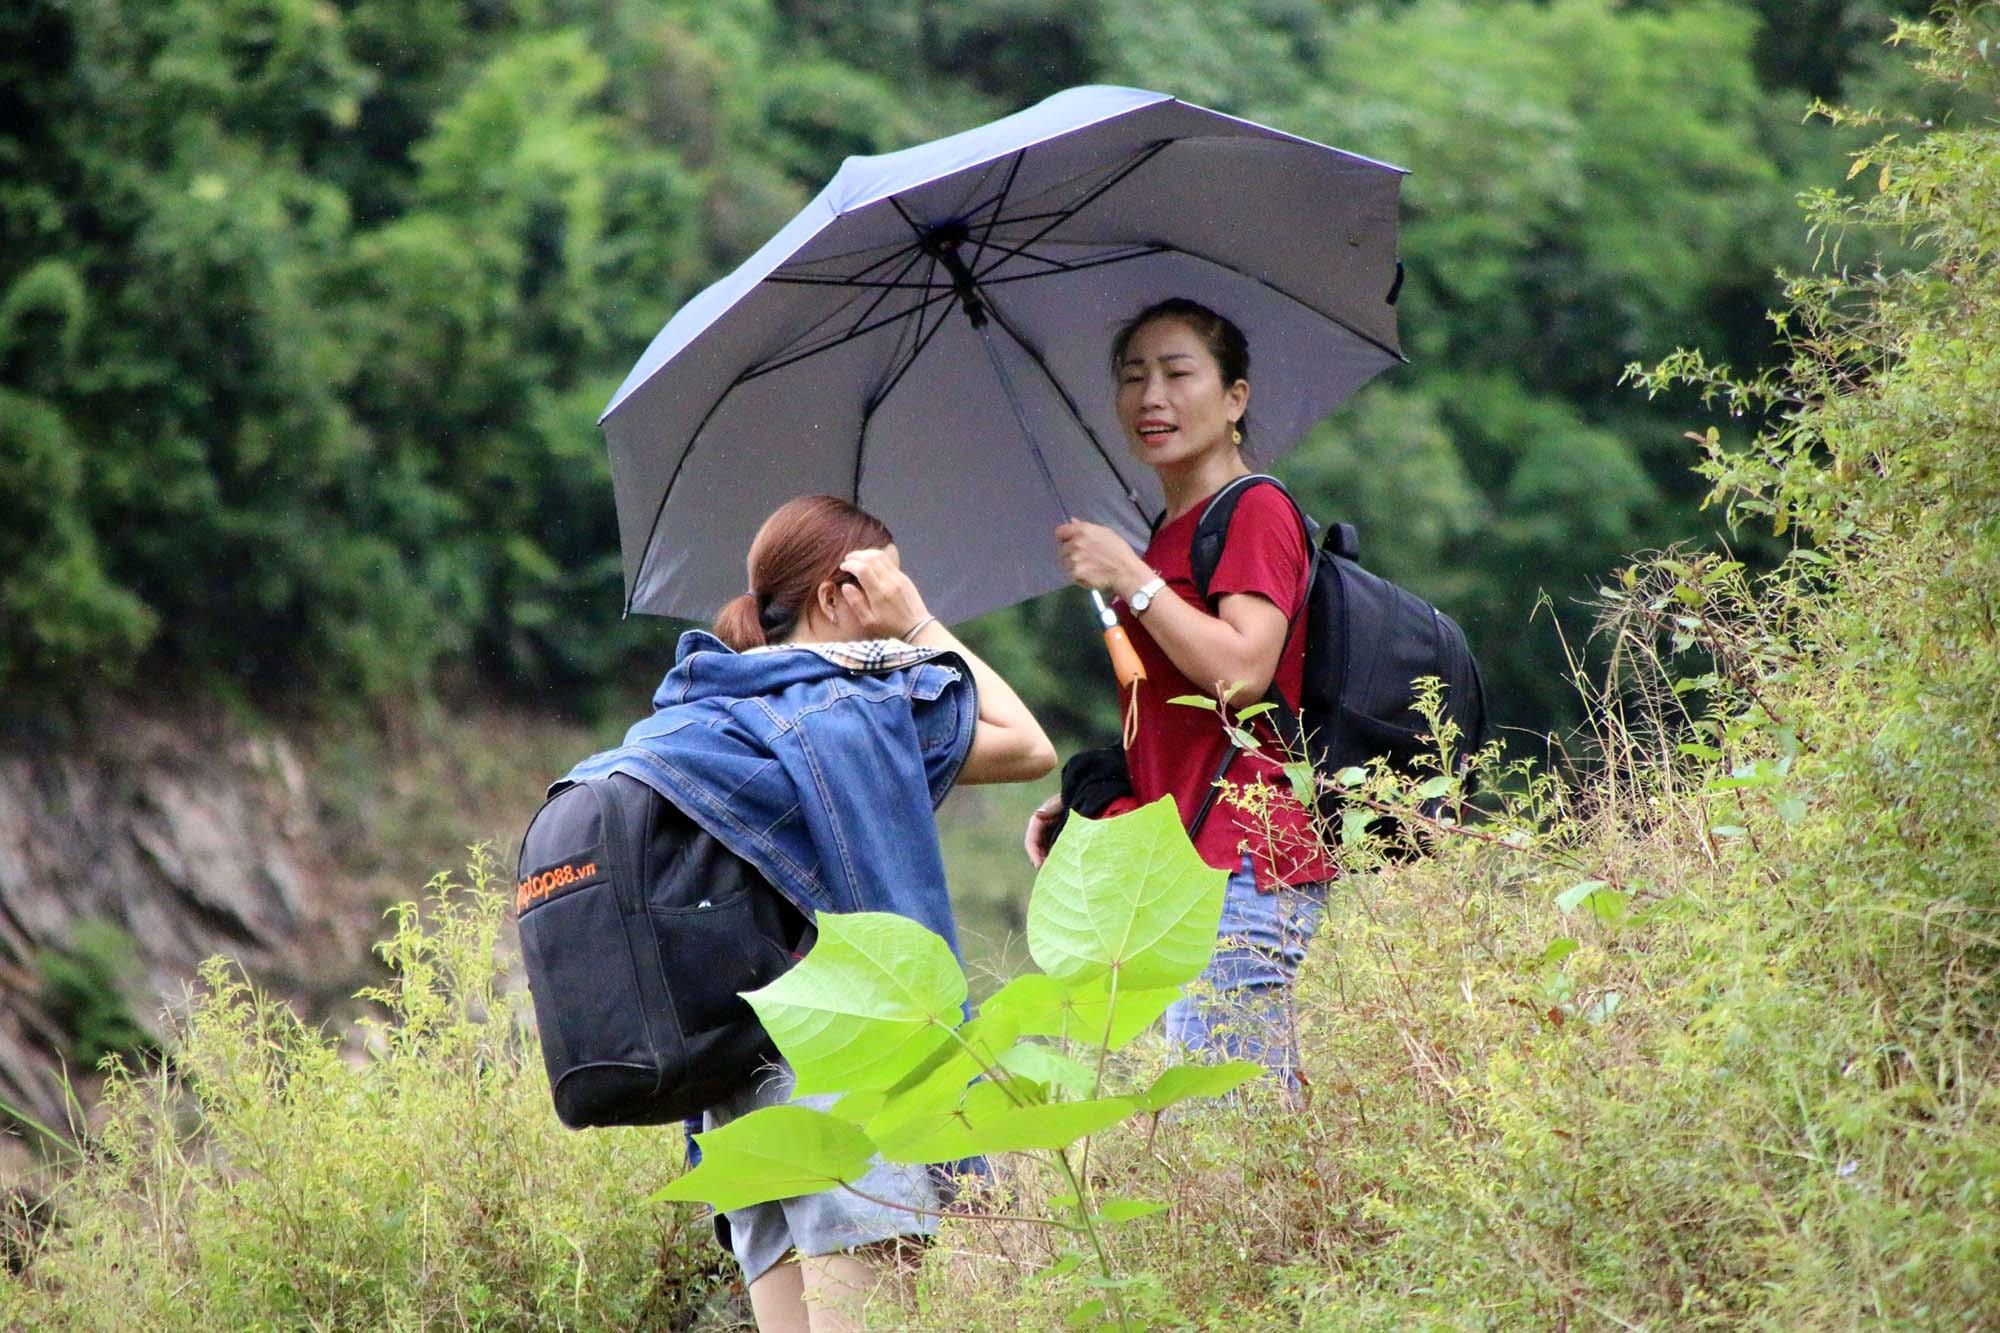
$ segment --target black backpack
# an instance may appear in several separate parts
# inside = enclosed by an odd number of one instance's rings
[[[1233,481],[1208,501],[1191,542],[1192,577],[1205,602],[1238,500],[1256,485],[1270,485],[1283,494],[1299,518],[1313,562],[1310,588],[1303,610],[1305,654],[1301,699],[1294,706],[1272,685],[1267,693],[1285,743],[1296,748],[1302,725],[1305,751],[1318,774],[1327,775],[1383,757],[1399,773],[1416,774],[1415,759],[1434,748],[1418,738],[1429,730],[1416,708],[1412,680],[1434,675],[1444,683],[1444,710],[1459,726],[1458,754],[1465,757],[1483,745],[1488,733],[1486,702],[1477,664],[1460,627],[1431,604],[1360,566],[1358,533],[1351,524],[1337,523],[1323,535],[1277,479],[1256,473]],[[1212,786],[1190,827],[1198,831],[1219,790]],[[1231,746],[1215,778],[1219,781],[1238,751]],[[1287,631],[1286,646],[1301,627],[1296,617]],[[1324,804],[1338,804],[1330,793]]]
[[[519,932],[543,1054],[557,1115],[569,1128],[663,1123],[698,1114],[741,1088],[778,1053],[741,992],[760,987],[787,971],[810,944],[814,927],[761,874],[643,782],[618,774],[556,787],[522,836],[516,902]]]

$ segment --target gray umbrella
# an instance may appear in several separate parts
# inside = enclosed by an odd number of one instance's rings
[[[1069,515],[1107,524],[1141,545],[1161,498],[1152,472],[1129,456],[1113,413],[1108,343],[1117,326],[1144,305],[1173,294],[1196,298],[1242,326],[1253,355],[1255,443],[1263,459],[1282,451],[1378,371],[1399,360],[1393,303],[1400,274],[1394,243],[1401,170],[1148,91],[1084,86],[982,127],[890,154],[847,160],[821,194],[737,270],[687,302],[657,336],[606,408],[629,610],[704,619],[744,587],[744,554],[760,521],[783,500],[808,491],[846,496],[885,520],[936,614],[954,622],[1064,585],[1049,531]]]

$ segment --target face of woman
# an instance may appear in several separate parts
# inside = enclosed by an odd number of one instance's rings
[[[1241,380],[1225,387],[1217,362],[1197,334],[1178,319],[1160,318],[1140,326],[1129,339],[1118,373],[1115,410],[1134,456],[1154,468],[1173,468],[1201,460],[1217,449],[1233,447],[1230,432],[1247,405],[1248,384]]]

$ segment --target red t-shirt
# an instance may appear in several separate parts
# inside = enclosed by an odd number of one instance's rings
[[[1257,593],[1295,618],[1307,592],[1308,549],[1296,515],[1287,498],[1271,485],[1254,485],[1238,501],[1209,590],[1211,603],[1204,603],[1193,581],[1189,547],[1204,504],[1158,528],[1143,557],[1167,582],[1160,596],[1178,596],[1205,613],[1227,593]],[[1214,696],[1214,682],[1194,683],[1184,676],[1121,601],[1118,614],[1147,672],[1139,688],[1139,724],[1127,757],[1135,798],[1143,805],[1171,793],[1185,822],[1190,821],[1210,789],[1228,742],[1214,711],[1167,702],[1180,695]],[[1235,871],[1245,850],[1252,855],[1260,888],[1324,881],[1334,876],[1304,807],[1297,801],[1281,768],[1282,745],[1267,713],[1251,724],[1264,745],[1265,756],[1239,752],[1225,775],[1231,783],[1271,787],[1267,819],[1219,794],[1194,842],[1198,852],[1210,866]],[[1305,634],[1296,625],[1281,655],[1275,681],[1285,700],[1297,701],[1302,683]],[[1241,696],[1231,701],[1237,709],[1259,701]]]

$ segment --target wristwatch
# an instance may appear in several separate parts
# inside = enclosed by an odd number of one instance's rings
[[[1127,599],[1128,605],[1135,616],[1143,614],[1148,608],[1154,599],[1166,587],[1166,581],[1163,577],[1157,575],[1134,591]]]

